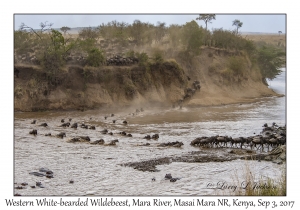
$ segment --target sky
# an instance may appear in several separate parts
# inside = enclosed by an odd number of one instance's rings
[[[60,28],[67,25],[69,28],[80,27],[98,26],[103,23],[105,24],[114,20],[127,23],[132,24],[134,20],[139,20],[143,22],[148,22],[156,25],[158,21],[160,22],[164,22],[168,25],[173,24],[177,24],[181,25],[196,19],[199,15],[198,13],[172,14],[121,14],[24,14],[16,13],[14,16],[14,29],[18,30],[22,22],[23,23],[35,29],[39,29],[41,22],[53,23],[52,28]],[[234,30],[236,26],[232,26],[232,21],[237,19],[244,23],[239,30],[241,32],[253,32],[276,33],[279,31],[286,32],[286,15],[283,13],[278,13],[276,14],[216,14],[216,20],[212,20],[207,26],[209,30],[220,28],[228,30]],[[198,20],[197,23],[205,28],[205,24],[203,20]]]

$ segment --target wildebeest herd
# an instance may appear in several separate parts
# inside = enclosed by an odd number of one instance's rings
[[[184,101],[189,99],[197,92],[195,91],[200,91],[201,88],[200,81],[196,80],[192,83],[192,87],[191,87],[185,89],[185,94],[182,99],[180,99],[177,103],[180,107],[181,109],[182,107],[182,105]],[[176,104],[173,104],[173,108],[177,107],[176,106]]]
[[[269,149],[269,147],[275,148],[281,145],[286,145],[286,126],[280,127],[274,122],[271,127],[264,123],[263,128],[261,134],[255,136],[245,137],[240,137],[234,138],[226,136],[219,136],[219,135],[208,137],[199,137],[194,140],[189,144],[193,146],[208,147],[235,147],[244,148],[259,149],[263,150],[265,148]]]
[[[108,143],[104,143],[106,142],[101,138],[94,141],[93,142],[89,136],[77,136],[72,138],[68,138],[66,142],[71,143],[82,142],[89,143],[93,145],[98,145],[111,146],[116,145],[116,143],[120,141],[117,139],[112,140]],[[71,124],[72,118],[69,118],[69,122],[65,122],[65,119],[61,119],[60,121],[62,124],[57,126],[66,128],[69,127],[75,129],[79,128],[86,129],[96,130],[96,126],[83,123],[80,123],[82,124],[76,122]],[[105,128],[99,132],[102,134],[106,134],[111,135],[111,136],[115,134],[120,135],[124,137],[133,137],[133,135],[124,131],[112,133],[114,132],[110,131],[109,133],[108,129]],[[67,137],[66,132],[60,132],[60,133],[53,135],[50,133],[45,133],[44,136],[54,137],[64,139],[62,138]],[[150,135],[146,135],[143,139],[151,140],[150,139],[156,140],[160,137],[158,133],[152,135],[152,138]],[[34,129],[30,131],[29,130],[29,134],[36,136],[38,135],[38,129]],[[104,116],[104,120],[109,120],[109,117],[115,117],[114,113],[109,115],[110,116]],[[145,110],[142,108],[140,109],[135,109],[136,114],[140,113],[138,112],[142,112]],[[48,127],[48,123],[42,123],[38,125],[40,126],[45,127]],[[123,120],[121,120],[123,125],[127,125],[129,121]],[[35,125],[38,121],[34,120],[30,123]],[[112,119],[112,123],[116,123],[117,119]],[[130,113],[129,115],[130,115],[134,113]]]
[[[123,57],[119,55],[116,55],[111,58],[106,59],[106,64],[107,66],[112,65],[122,66],[126,65],[130,65],[137,64],[139,62],[138,58],[134,57]]]
[[[77,137],[71,138],[67,140],[68,143],[83,142],[87,142],[94,145],[97,144],[108,145],[116,145],[117,142],[119,142],[118,139],[113,140],[106,144],[104,143],[106,142],[102,139],[93,141],[92,142],[89,136],[79,136]],[[72,119],[70,117],[69,122],[66,122],[65,124],[64,119],[61,120],[62,124],[57,127],[65,127],[63,128],[70,127],[76,129],[79,127],[85,129],[97,130],[95,129],[97,128],[93,125],[87,125],[83,123],[79,125],[78,124],[77,122],[76,122],[71,125],[71,123],[70,123]],[[61,138],[62,139],[67,136],[65,132],[61,132],[55,135],[51,135],[51,133],[48,133],[44,134],[45,136]],[[107,134],[113,135],[113,133],[107,131],[109,130],[105,129],[101,131],[99,131],[103,134]],[[28,133],[34,135],[36,136],[38,134],[37,129],[33,129],[33,130]],[[126,132],[123,131],[118,134],[124,135],[124,132],[127,137],[132,137],[131,133],[126,135]],[[43,123],[38,126],[48,127],[47,126],[49,125],[47,123]],[[33,120],[31,123],[31,124],[35,124],[37,120]],[[107,119],[107,117],[104,118]]]
[[[262,149],[266,148],[269,150],[270,147],[273,148],[286,144],[286,126],[280,127],[274,122],[270,127],[265,123],[262,130],[261,134],[253,136],[245,137],[240,137],[234,138],[227,136],[221,136],[219,135],[207,137],[205,136],[197,138],[191,141],[190,146],[210,147],[230,147],[241,148]],[[118,139],[113,140],[107,143],[102,139],[91,141],[90,136],[79,136],[66,140],[70,143],[81,142],[87,142],[94,145],[98,144],[103,145],[117,145]],[[161,143],[157,146],[161,147],[165,147],[169,146],[176,147],[180,147],[185,144],[176,141],[176,142]],[[77,130],[78,124],[77,122],[72,124],[70,123],[72,119],[70,117],[69,122],[61,124],[60,127],[70,127]],[[144,136],[143,140],[144,139],[150,140],[151,139],[157,140],[159,138],[159,134],[153,134],[152,136],[148,135]],[[79,126],[82,128],[95,130],[97,128],[93,125],[87,125],[83,123]],[[66,137],[66,132],[61,132],[53,136],[55,137],[62,138]],[[116,133],[123,136],[132,137],[132,134],[131,134],[124,131]],[[109,130],[105,129],[99,132],[103,134],[108,134],[113,135],[113,133],[107,131]],[[34,129],[28,133],[36,136],[38,133],[36,129]],[[47,123],[43,123],[38,126],[48,127]],[[46,133],[45,136],[52,136],[51,133]],[[127,121],[123,121],[123,125],[127,125]],[[35,125],[36,121],[35,120],[30,123]],[[148,146],[151,144],[146,144],[142,146]],[[111,116],[115,116],[112,113]],[[105,120],[108,118],[105,116]],[[62,119],[61,122],[65,122]],[[113,120],[114,123],[117,120]]]
[[[191,88],[187,88],[185,91],[186,94],[184,95],[183,100],[187,98],[189,98],[193,96],[196,92],[197,90],[199,91],[201,87],[200,85],[200,81],[197,80],[192,83],[192,87]]]

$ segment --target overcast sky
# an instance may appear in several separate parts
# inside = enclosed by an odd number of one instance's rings
[[[47,21],[53,24],[52,28],[60,28],[63,26],[67,26],[71,28],[76,27],[81,27],[98,26],[103,23],[107,23],[114,20],[131,24],[137,19],[143,22],[148,22],[156,25],[158,21],[164,22],[168,25],[173,24],[177,24],[181,25],[196,19],[200,15],[198,14],[127,14],[123,15],[119,14],[51,14],[20,14],[16,13],[14,16],[14,26],[15,30],[18,30],[21,24],[24,23],[29,26],[36,29],[40,28],[40,23]],[[277,33],[279,31],[286,32],[286,15],[282,12],[277,14],[216,14],[216,20],[213,20],[212,23],[208,24],[208,29],[217,28],[221,28],[231,30],[236,28],[232,25],[232,21],[236,19],[240,20],[243,24],[239,31],[242,32],[254,32]],[[204,21],[197,21],[199,25],[205,26]]]

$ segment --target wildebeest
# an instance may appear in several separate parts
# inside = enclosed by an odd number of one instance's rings
[[[48,126],[47,123],[44,123],[40,124],[40,126],[47,127]]]
[[[103,131],[99,131],[103,134],[107,134],[108,132],[108,130],[106,129],[101,130]]]
[[[77,123],[73,123],[71,126],[71,128],[77,128],[78,126],[78,124]]]
[[[69,127],[70,125],[70,123],[68,122],[66,123],[64,123],[59,126],[60,127]]]
[[[55,136],[57,136],[57,137],[61,138],[66,137],[66,133],[65,132],[61,132]]]
[[[199,90],[200,90],[201,86],[200,87],[200,82],[196,80],[196,81],[193,82],[193,85],[194,89]]]
[[[80,136],[81,141],[90,141],[90,140],[89,136]]]
[[[89,143],[91,144],[104,144],[106,142],[102,139],[98,140],[95,141]]]
[[[170,174],[166,174],[165,177],[165,179],[172,179],[172,175]]]
[[[96,129],[95,126],[90,126],[89,130],[90,129],[95,130]]]
[[[37,131],[38,130],[34,129],[33,130],[29,132],[29,134],[36,135],[37,135]]]
[[[116,145],[116,142],[119,142],[117,138],[116,140],[112,140],[110,143],[106,144],[103,145],[107,146],[111,146]]]
[[[131,65],[137,63],[138,63],[138,58],[134,57],[123,57],[119,55],[116,55],[111,58],[109,58],[106,60],[106,64],[109,65],[115,65],[119,66],[126,65]]]

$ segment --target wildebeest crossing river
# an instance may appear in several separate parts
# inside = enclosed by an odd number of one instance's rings
[[[198,137],[203,136],[227,135],[233,138],[258,134],[262,131],[262,126],[266,123],[270,125],[274,122],[279,126],[286,126],[286,97],[266,97],[255,103],[247,104],[239,104],[209,107],[187,108],[143,107],[144,111],[137,113],[136,110],[142,107],[136,107],[116,110],[106,109],[85,111],[20,113],[15,113],[14,130],[14,193],[24,195],[57,195],[61,196],[66,195],[80,196],[85,195],[100,195],[104,196],[117,195],[135,196],[133,195],[224,195],[222,189],[209,188],[207,183],[225,183],[231,186],[236,180],[243,181],[245,170],[250,170],[257,178],[264,177],[276,178],[285,173],[284,166],[265,161],[235,159],[231,161],[217,162],[170,162],[156,166],[156,172],[136,170],[132,167],[121,166],[125,163],[152,160],[166,157],[171,159],[192,152],[212,152],[218,155],[218,150],[211,148],[194,147],[190,145],[191,141]],[[279,93],[285,93],[285,71],[270,83],[270,87]],[[66,140],[78,137],[89,136],[91,142],[102,139],[106,142],[102,144],[92,144],[84,142],[70,143]],[[183,142],[180,147],[158,147],[159,144],[176,141]],[[173,183],[163,177],[169,173],[179,179]],[[62,126],[61,118],[68,122],[71,117],[70,127]],[[152,136],[159,133],[159,139],[143,139],[147,135]],[[79,126],[83,124],[96,127],[94,129],[87,129]],[[37,172],[44,174],[39,177],[28,173]],[[46,175],[47,171],[39,172],[42,167],[48,169],[48,179]],[[71,124],[78,122],[78,128],[71,128]],[[36,135],[28,134],[35,129],[38,131]],[[113,146],[108,144],[117,139]],[[38,126],[46,122],[48,126]],[[32,120],[36,120],[36,124],[31,124]],[[133,135],[131,137],[121,132]],[[103,133],[104,128],[109,132]],[[123,123],[126,119],[127,123]]]

